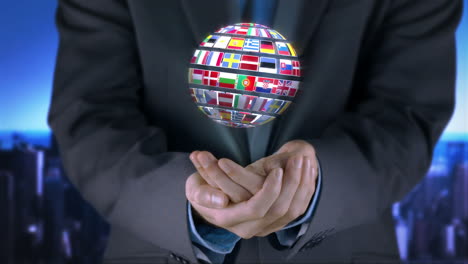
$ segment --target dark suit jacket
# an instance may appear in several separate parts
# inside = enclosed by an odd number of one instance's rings
[[[280,0],[272,27],[293,42],[304,65],[302,91],[290,108],[274,122],[265,155],[269,155],[290,139],[306,139],[315,147],[323,172],[322,193],[308,230],[291,249],[278,248],[274,237],[253,238],[239,243],[233,260],[239,262],[301,262],[398,260],[398,253],[390,208],[420,181],[430,164],[433,147],[451,116],[454,106],[455,53],[454,30],[459,22],[462,0]],[[190,151],[204,149],[218,157],[227,157],[243,165],[251,162],[245,131],[216,124],[197,110],[188,92],[187,73],[192,52],[206,36],[222,26],[239,22],[239,12],[233,1],[206,0],[136,1],[109,1],[65,0],[59,2],[57,17],[60,40],[49,123],[57,138],[64,164],[70,178],[84,196],[111,224],[112,231],[105,259],[133,263],[157,261],[196,262],[187,226],[185,180],[195,170],[188,158]],[[270,124],[254,129],[266,129]]]

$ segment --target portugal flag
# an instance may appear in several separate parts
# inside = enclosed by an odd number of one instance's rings
[[[255,90],[256,77],[255,76],[239,75],[238,74],[237,86],[236,84],[236,89],[240,90],[253,91]]]

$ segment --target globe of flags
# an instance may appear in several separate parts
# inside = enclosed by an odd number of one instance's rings
[[[253,127],[267,123],[273,120],[287,109],[298,91],[301,78],[301,67],[296,52],[290,43],[278,32],[263,25],[252,23],[239,23],[221,28],[206,38],[195,51],[191,59],[188,77],[189,89],[192,99],[200,110],[215,122],[231,127],[244,128]]]

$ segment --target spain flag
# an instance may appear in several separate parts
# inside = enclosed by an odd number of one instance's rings
[[[244,38],[235,38],[233,37],[230,41],[227,48],[229,49],[238,50],[242,50],[245,40]]]

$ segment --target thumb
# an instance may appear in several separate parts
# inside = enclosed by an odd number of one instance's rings
[[[220,190],[213,187],[207,184],[204,184],[199,186],[193,191],[192,200],[194,202],[201,206],[209,208],[220,209],[224,208],[228,205],[229,201],[228,197],[225,193]]]

